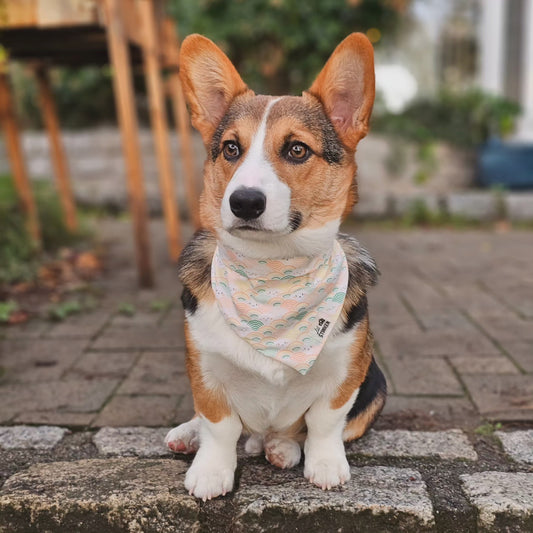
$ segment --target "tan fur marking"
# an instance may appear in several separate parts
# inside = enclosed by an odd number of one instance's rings
[[[361,386],[364,381],[372,359],[372,339],[368,325],[368,317],[365,317],[358,327],[356,337],[351,347],[351,360],[349,364],[347,376],[341,385],[337,388],[337,393],[330,403],[332,409],[337,409],[343,406],[351,397],[354,391]]]
[[[206,387],[199,360],[200,355],[192,340],[187,323],[185,323],[184,329],[185,333],[186,349],[186,364],[188,376],[190,380],[194,403],[195,412],[201,414],[213,423],[217,423],[231,414],[231,409],[224,393],[221,389],[210,389]]]
[[[364,411],[354,418],[348,421],[343,433],[343,440],[347,442],[353,440],[357,439],[364,435],[367,430],[372,424],[382,410],[385,402],[385,398],[383,394],[378,394],[369,406]]]

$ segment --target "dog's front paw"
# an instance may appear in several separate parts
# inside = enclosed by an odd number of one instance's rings
[[[346,482],[350,479],[350,467],[344,454],[335,455],[315,454],[306,457],[304,471],[304,476],[312,483],[324,490],[328,490]]]
[[[233,489],[234,475],[234,469],[230,467],[218,466],[214,464],[209,466],[203,465],[195,465],[194,462],[185,476],[185,486],[190,494],[205,501],[227,493]]]
[[[175,453],[186,453],[184,454],[196,453],[199,447],[199,430],[200,418],[193,418],[193,419],[174,428],[168,432],[165,438],[165,442],[170,450]]]

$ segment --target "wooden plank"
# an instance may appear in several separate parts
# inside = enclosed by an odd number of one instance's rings
[[[169,146],[169,139],[164,98],[163,86],[160,73],[160,64],[155,22],[152,2],[148,0],[138,0],[138,6],[142,25],[144,68],[148,94],[149,108],[158,165],[159,182],[166,227],[169,253],[171,260],[177,261],[182,247],[180,232],[180,223],[176,198],[171,154]]]
[[[0,27],[32,26],[37,24],[37,0],[18,0],[14,1],[10,0],[0,0]]]
[[[48,134],[50,144],[51,154],[55,175],[56,186],[58,191],[63,212],[64,221],[68,229],[73,232],[77,229],[78,225],[75,203],[70,180],[66,156],[61,139],[60,128],[55,105],[47,71],[42,65],[35,68],[35,75],[37,83],[40,105],[44,123]]]
[[[140,286],[149,287],[153,286],[153,272],[150,257],[150,250],[148,226],[148,217],[138,135],[138,126],[135,105],[129,54],[126,36],[121,20],[121,12],[118,0],[103,0],[107,25],[109,53],[113,70],[113,80],[115,97],[122,137],[123,149],[126,166],[130,208],[133,220],[139,278]]]
[[[0,0],[0,27],[5,28],[40,27],[50,27],[71,26],[101,23],[98,12],[96,0]]]
[[[39,26],[66,26],[98,23],[99,21],[97,6],[95,0],[38,0],[37,18]]]
[[[0,62],[0,120],[3,129],[7,151],[14,180],[16,189],[23,209],[26,216],[28,232],[37,246],[40,246],[41,238],[37,209],[26,168],[20,140],[20,136],[14,110],[14,105],[8,80],[7,69]]]
[[[169,74],[168,82],[175,122],[179,132],[181,152],[185,179],[185,187],[187,196],[188,210],[193,223],[196,229],[200,228],[199,204],[196,186],[196,173],[195,169],[190,120],[177,68],[177,60],[179,56],[179,43],[177,33],[174,22],[170,19],[166,19],[163,24],[162,29],[162,33],[165,44],[165,52],[164,54],[168,61],[176,61],[176,62],[167,66],[172,67]]]

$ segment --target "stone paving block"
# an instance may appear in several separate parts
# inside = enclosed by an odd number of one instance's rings
[[[53,326],[46,332],[46,337],[61,338],[91,338],[99,332],[110,319],[110,310],[101,310],[90,313],[83,313],[79,315],[67,318],[68,319]]]
[[[516,366],[506,357],[477,357],[464,356],[460,357],[450,357],[449,359],[453,367],[461,374],[518,374],[519,372]]]
[[[16,474],[7,480],[0,492],[0,530],[12,533],[41,533],[45,531],[87,533],[110,531],[120,531],[152,533],[174,533],[178,531],[199,531],[199,505],[195,498],[188,495],[183,486],[183,476],[187,466],[186,462],[167,460],[140,460],[129,458],[117,459],[98,459],[31,465],[28,470]]]
[[[164,394],[173,395],[182,393],[190,389],[188,378],[185,374],[185,358],[183,349],[169,352],[148,352],[143,354],[132,369],[127,378],[120,386],[118,392],[120,394]]]
[[[461,333],[465,331],[472,333],[475,329],[470,320],[466,317],[457,309],[440,309],[442,310],[430,311],[423,310],[425,311],[418,314],[418,318],[423,327],[428,330],[448,330],[453,329]]]
[[[504,341],[529,340],[533,340],[533,328],[530,321],[519,318],[507,309],[507,311],[499,316],[488,316],[481,314],[472,314],[475,321],[493,338],[501,343]]]
[[[30,338],[35,339],[40,337],[44,334],[51,328],[51,324],[47,321],[33,320],[22,324],[5,327],[0,327],[0,339],[3,335],[6,339],[28,339]]]
[[[136,351],[120,352],[93,352],[85,352],[80,359],[66,373],[66,377],[91,379],[100,378],[118,378],[127,376],[140,354]]]
[[[12,383],[16,382],[25,383],[37,383],[45,381],[51,381],[59,379],[67,368],[71,366],[81,355],[87,344],[86,340],[63,339],[65,340],[40,339],[37,343],[33,339],[3,341],[2,346],[2,366],[4,370],[3,381]]]
[[[143,395],[135,396],[117,395],[112,398],[93,422],[93,426],[97,427],[110,426],[122,426],[126,427],[133,426],[170,426],[174,422],[177,412],[177,407],[181,398],[177,393],[171,396],[159,395]]]
[[[133,456],[146,457],[158,457],[171,455],[167,447],[164,442],[164,438],[168,432],[170,428],[124,427],[119,428],[105,427],[97,432],[93,437],[93,441],[101,454],[108,455]]]
[[[410,427],[419,428],[417,427],[431,428],[432,426],[441,427],[443,423],[450,424],[455,420],[460,419],[462,424],[466,420],[477,419],[476,409],[466,398],[460,397],[453,398],[449,397],[437,398],[439,397],[425,397],[389,395],[383,411],[382,416],[390,417],[396,424],[403,424],[405,419]],[[380,421],[380,418],[378,418],[377,425]]]
[[[448,297],[458,308],[466,311],[471,315],[491,317],[497,317],[508,312],[505,306],[492,295],[477,285],[464,281],[460,282],[456,279],[452,281],[442,284],[441,287]]]
[[[117,327],[145,327],[156,326],[161,318],[161,313],[136,310],[133,315],[128,315],[119,313],[114,316],[109,325],[114,328]]]
[[[436,357],[429,358],[413,357],[406,355],[395,357],[385,357],[385,361],[394,384],[395,391],[399,394],[422,394],[434,396],[443,395],[463,396],[464,390],[448,364],[444,359]]]
[[[516,461],[526,463],[533,464],[533,430],[523,430],[521,431],[515,431],[507,432],[497,431],[496,434],[502,443],[503,447],[507,454],[511,456]]]
[[[513,339],[515,340],[501,340],[500,343],[504,349],[517,364],[526,372],[533,373],[533,339],[525,340]]]
[[[235,494],[235,501],[240,510],[235,525],[235,532],[292,531],[397,531],[431,531],[434,525],[433,509],[424,482],[417,470],[379,466],[351,468],[351,479],[342,488],[324,492],[311,484],[301,476],[301,471],[296,474],[276,470],[274,477],[266,469],[247,464],[243,470],[239,489]]]
[[[54,426],[28,426],[20,425],[9,427],[0,427],[0,448],[7,449],[31,449],[48,450],[54,448],[62,439],[69,430]]]
[[[481,531],[493,532],[512,531],[531,531],[533,527],[533,474],[529,473],[480,472],[469,475],[460,475],[464,489],[470,500],[479,512],[478,525]]]
[[[118,381],[113,379],[100,379],[94,382],[86,380],[75,380],[55,381],[43,383],[33,383],[30,388],[27,384],[8,384],[0,387],[0,403],[21,413],[27,411],[52,411],[56,410],[74,413],[87,413],[99,410],[117,386]]]
[[[347,445],[347,453],[353,453],[366,456],[375,457],[387,456],[394,457],[437,457],[448,460],[459,459],[477,460],[477,455],[465,434],[461,430],[453,429],[452,430],[431,432],[427,431],[385,430],[379,431],[371,430],[362,438]]]
[[[460,216],[472,220],[485,221],[494,219],[498,214],[498,208],[495,195],[491,192],[464,192],[460,193],[452,193],[447,196],[447,208],[449,213],[454,216]]]
[[[501,353],[488,338],[478,331],[468,331],[451,329],[427,331],[423,332],[418,328],[404,328],[397,330],[377,330],[377,340],[381,352],[386,356],[432,357],[453,356],[465,356],[490,357],[501,356]]]
[[[138,349],[171,349],[184,348],[184,339],[182,331],[178,328],[174,326],[168,327],[148,327],[126,328],[115,327],[106,329],[104,333],[100,335],[92,345],[91,349],[119,350]]]
[[[470,375],[464,374],[463,381],[481,415],[494,420],[516,421],[533,419],[533,380],[530,375]]]

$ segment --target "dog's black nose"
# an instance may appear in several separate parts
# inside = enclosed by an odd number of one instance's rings
[[[233,192],[230,197],[229,200],[231,210],[235,216],[244,220],[252,220],[257,218],[265,211],[266,205],[266,197],[260,190],[253,188],[240,188]]]

